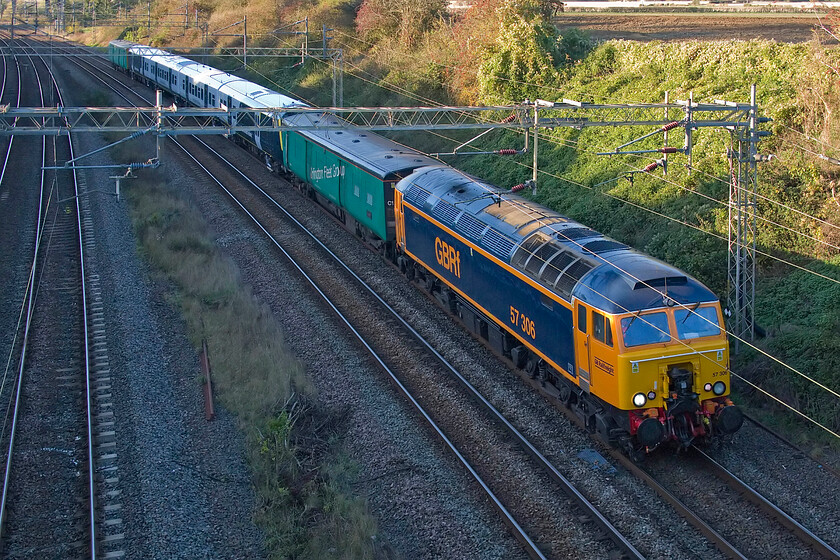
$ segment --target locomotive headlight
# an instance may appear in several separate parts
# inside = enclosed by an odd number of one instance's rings
[[[712,390],[712,384],[710,383],[706,383],[704,386],[704,391],[709,392],[713,391]]]
[[[719,396],[723,394],[726,390],[726,386],[724,382],[722,381],[716,381],[713,386],[713,390],[714,394]]]
[[[633,396],[632,403],[633,401],[634,406],[639,407],[641,407],[645,405],[646,401],[646,396],[642,393],[638,393]]]
[[[647,395],[648,400],[653,400],[656,398],[656,394],[654,391],[650,391]]]

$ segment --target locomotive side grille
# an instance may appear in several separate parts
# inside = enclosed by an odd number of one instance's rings
[[[536,233],[524,241],[520,246],[511,262],[512,265],[522,268],[534,252],[551,239],[549,237],[541,233]]]
[[[548,286],[553,287],[565,268],[576,258],[570,253],[563,251],[553,258],[543,270],[539,280]]]
[[[536,277],[539,273],[546,261],[558,251],[558,247],[549,243],[547,243],[541,247],[533,254],[532,254],[525,267],[525,271]]]

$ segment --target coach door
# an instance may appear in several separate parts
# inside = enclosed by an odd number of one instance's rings
[[[590,392],[591,386],[591,374],[592,352],[590,336],[591,331],[591,327],[589,319],[589,310],[585,304],[577,301],[575,316],[575,352],[576,368],[579,385],[586,393]]]

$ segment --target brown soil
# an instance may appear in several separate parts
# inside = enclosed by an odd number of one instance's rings
[[[625,39],[638,41],[710,40],[743,39],[766,39],[789,43],[807,42],[813,38],[815,30],[819,28],[819,22],[816,16],[739,15],[703,14],[644,14],[564,13],[555,17],[555,23],[561,31],[568,28],[578,28],[586,31],[597,40],[616,39]],[[821,31],[823,39],[827,35]]]

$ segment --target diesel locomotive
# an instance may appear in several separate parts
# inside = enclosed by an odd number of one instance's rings
[[[538,382],[546,393],[574,411],[590,430],[638,457],[666,442],[685,447],[738,431],[744,415],[730,399],[729,347],[718,297],[690,275],[605,236],[550,209],[464,173],[392,140],[357,128],[328,113],[319,114],[324,129],[242,133],[238,137],[274,170],[287,174],[355,234],[372,245],[431,294],[472,333]],[[290,125],[313,117],[294,112],[306,104],[219,70],[161,50],[124,41],[112,41],[108,55],[114,66],[175,96],[176,100],[202,107],[267,109],[261,118]]]

